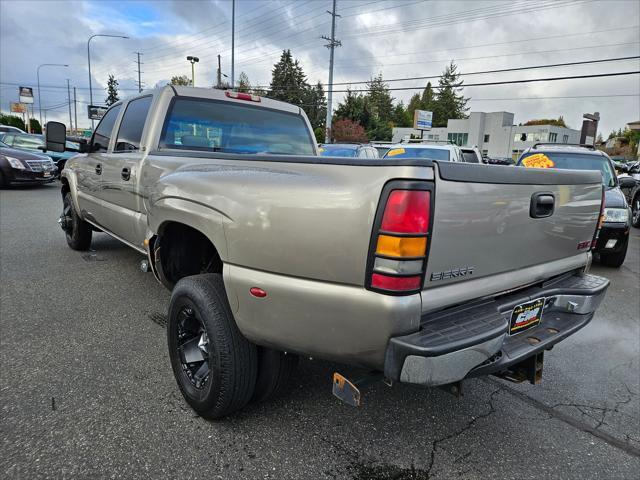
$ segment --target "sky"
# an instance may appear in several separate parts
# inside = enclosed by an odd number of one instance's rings
[[[439,75],[451,60],[457,64],[466,84],[537,78],[640,71],[639,59],[498,73],[472,74],[489,70],[640,56],[640,0],[491,0],[485,1],[337,0],[336,38],[343,44],[335,50],[334,86],[334,108],[344,95],[337,90],[365,88],[364,82],[381,73],[386,80]],[[87,39],[95,34],[120,35],[130,38],[94,37],[90,44],[93,104],[103,104],[108,75],[112,73],[119,82],[122,97],[137,93],[136,51],[141,53],[141,78],[146,89],[166,84],[173,75],[192,75],[187,55],[197,56],[200,60],[195,67],[195,86],[212,86],[216,79],[217,55],[221,55],[222,73],[231,77],[231,0],[77,1],[0,0],[0,109],[6,114],[12,101],[18,101],[18,85],[34,87],[36,118],[38,114],[37,66],[47,63],[69,64],[65,67],[40,66],[41,103],[47,119],[69,122],[66,84],[76,87],[79,126],[88,127],[86,107],[90,100],[87,61]],[[269,85],[273,65],[285,48],[299,60],[310,83],[328,83],[329,51],[322,36],[330,36],[332,0],[235,0],[235,77],[245,71],[253,85]],[[513,111],[516,124],[532,119],[563,116],[569,127],[580,129],[583,113],[600,111],[600,130],[604,135],[640,118],[640,74],[622,76],[507,85],[465,87],[471,111]],[[391,88],[412,88],[391,91],[396,100],[407,103],[412,94],[422,91],[427,79],[389,81]]]

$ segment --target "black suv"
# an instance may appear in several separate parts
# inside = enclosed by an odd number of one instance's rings
[[[518,159],[517,166],[532,168],[551,168],[581,170],[597,170],[601,172],[604,189],[604,222],[595,247],[593,251],[599,254],[601,263],[613,267],[620,267],[624,262],[628,246],[630,227],[630,209],[620,188],[620,183],[616,175],[613,162],[606,153],[584,146],[559,144],[537,144],[525,150]]]

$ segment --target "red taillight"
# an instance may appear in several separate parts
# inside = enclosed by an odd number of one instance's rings
[[[413,233],[422,234],[427,233],[429,224],[430,208],[430,192],[417,190],[393,190],[389,196],[387,201],[381,226],[381,230],[390,232],[403,233]]]
[[[225,95],[230,98],[234,98],[234,99],[250,101],[259,102],[261,101],[261,98],[258,96],[245,93],[231,91],[227,90],[226,92],[225,90]]]
[[[371,284],[372,287],[392,291],[409,291],[419,289],[420,287],[422,276],[399,277],[395,277],[374,273],[373,272]]]
[[[430,185],[423,182],[394,182],[385,188],[379,207],[383,209],[382,214],[377,213],[378,223],[374,227],[368,271],[368,287],[378,291],[396,294],[409,294],[417,292],[421,289],[426,263],[432,202]]]

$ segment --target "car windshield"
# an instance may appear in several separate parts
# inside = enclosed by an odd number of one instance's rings
[[[250,102],[244,105],[233,102],[200,99],[178,98],[173,103],[162,132],[161,146],[168,148],[193,150],[216,151],[227,153],[254,154],[315,155],[315,146],[304,118],[297,114],[258,107]]]
[[[339,146],[335,147],[328,146],[324,146],[320,148],[320,156],[339,157],[357,157],[357,149],[352,147]]]
[[[413,147],[411,148],[393,148],[386,153],[385,158],[419,158],[449,161],[450,159],[448,150],[444,149],[425,148],[417,147]]]
[[[615,187],[615,173],[612,166],[607,157],[596,155],[561,152],[545,152],[543,153],[531,153],[523,157],[519,160],[518,165],[530,168],[551,168],[564,169],[587,170],[595,170],[601,172],[603,185],[610,187]]]

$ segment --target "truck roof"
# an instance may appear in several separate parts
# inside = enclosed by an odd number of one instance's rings
[[[537,145],[528,148],[523,151],[522,154],[534,152],[554,152],[577,153],[589,155],[600,156],[605,156],[604,152],[587,147],[578,145],[568,145],[559,144],[561,145],[551,144],[543,144]]]
[[[166,86],[142,93],[148,93],[165,90],[173,90],[174,95],[181,96],[232,102],[239,102],[245,104],[249,104],[299,114],[301,110],[300,107],[284,102],[261,96],[255,96],[260,101],[254,101],[231,98],[226,94],[233,91],[210,88],[195,87],[171,85]]]

